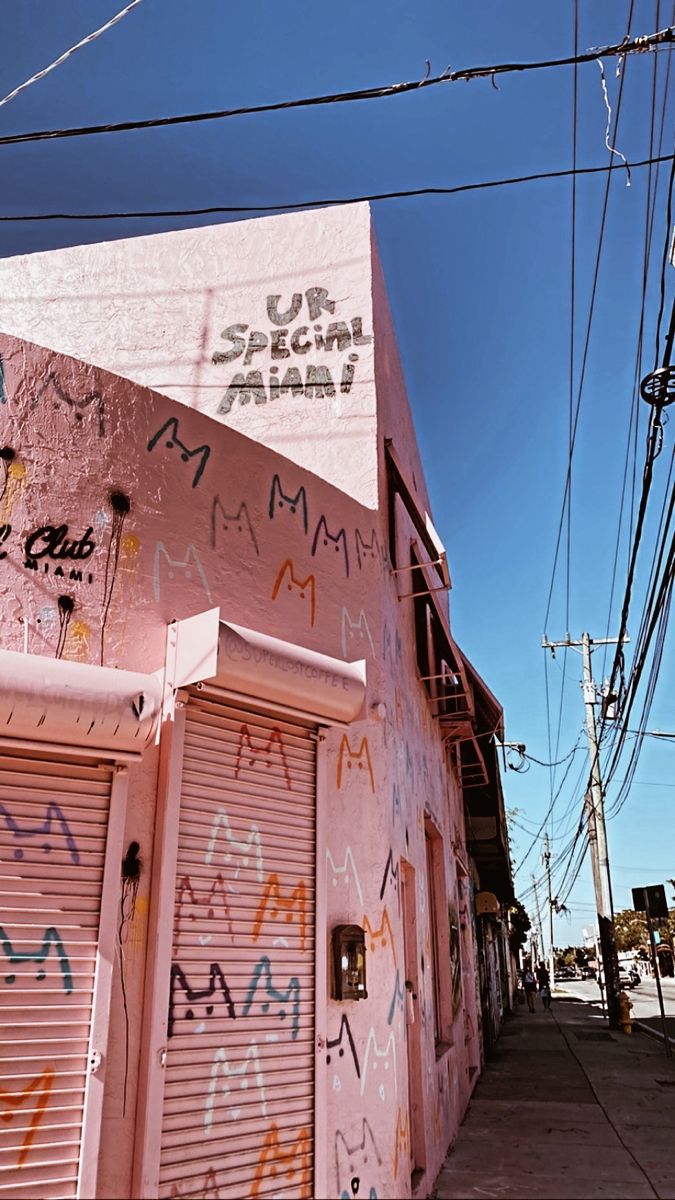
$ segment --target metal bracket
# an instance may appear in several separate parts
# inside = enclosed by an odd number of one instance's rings
[[[399,601],[406,598],[413,598],[428,595],[434,592],[445,591],[449,590],[446,585],[442,585],[438,587],[428,588],[421,591],[399,595],[397,597]]]

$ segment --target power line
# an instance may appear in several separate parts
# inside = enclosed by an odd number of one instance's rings
[[[632,539],[636,480],[640,401],[639,392],[645,336],[645,316],[647,291],[651,260],[651,252],[661,165],[657,163],[655,172],[649,167],[646,198],[642,288],[630,419],[626,447],[618,521],[611,580],[606,633],[608,638],[612,615],[627,491],[629,467],[632,457],[632,474],[628,544]],[[657,154],[662,152],[672,59],[669,55],[663,91]],[[657,87],[658,60],[655,56],[652,77],[650,132],[650,156],[655,154],[654,142]],[[603,649],[602,674],[604,678],[608,648],[608,644]],[[656,22],[658,26],[660,14],[660,0],[656,2]],[[675,19],[675,4],[672,4],[672,14]]]
[[[660,415],[656,406],[652,411],[647,443],[640,500],[630,556],[620,620],[619,639],[610,675],[610,692],[612,689],[621,665],[623,639],[627,626],[635,572],[653,474],[654,461],[657,456],[661,429]],[[667,207],[667,217],[661,276],[661,298],[657,328],[660,342],[660,327],[665,298],[665,278],[668,248],[672,225],[672,216],[673,194],[675,183],[675,159],[672,160]],[[655,357],[655,367],[658,366],[658,356],[659,342]],[[669,354],[665,354],[664,363],[668,365]]]
[[[497,76],[576,65],[609,57],[619,57],[657,49],[675,41],[675,27],[668,27],[663,30],[629,39],[617,44],[593,48],[584,54],[529,63],[506,63],[474,67],[453,71],[447,68],[441,75],[430,77],[430,63],[427,61],[427,73],[422,79],[375,87],[236,108],[139,120],[29,132],[0,136],[0,144],[4,145],[170,126],[231,118],[241,116],[332,104],[388,98],[437,85],[482,78],[494,81]]]
[[[622,71],[616,105],[612,143],[609,142],[611,111],[609,112],[606,140],[610,149],[593,277],[576,398],[574,404],[575,332],[575,244],[576,220],[576,187],[573,188],[572,202],[571,257],[571,307],[569,369],[569,420],[567,466],[544,622],[546,630],[550,613],[557,573],[565,518],[567,514],[566,609],[566,626],[569,630],[569,617],[571,536],[572,467],[582,400],[604,241],[613,166],[611,147],[616,141],[619,127],[626,71]],[[564,706],[567,658],[565,653],[561,681],[556,752],[558,747]],[[546,707],[549,750],[551,743],[550,704],[548,684],[547,656],[545,656]],[[577,839],[583,825],[584,807],[571,849],[566,869],[559,886],[561,891],[572,860]],[[577,114],[575,77],[573,139],[573,167],[576,167]],[[625,41],[629,39],[633,18],[635,0],[630,0]],[[578,5],[575,4],[575,52],[578,33]],[[554,770],[551,774],[551,794],[554,786]]]
[[[4,106],[29,87],[42,79],[67,60],[76,52],[98,38],[109,30],[120,21],[142,1],[140,0],[132,0],[129,4],[111,18],[102,26],[91,33],[71,47],[44,68],[16,87],[0,100],[0,107]]]
[[[514,873],[521,870],[535,846],[539,840],[548,820],[551,815],[563,789],[573,763],[573,754],[567,756],[569,761],[560,784],[556,793],[552,798],[542,821],[527,850],[518,863],[514,868]],[[584,768],[583,765],[578,779],[573,788],[573,793],[575,793],[580,783]],[[582,733],[580,733],[574,750],[578,749],[579,743],[581,741]]]
[[[559,522],[545,616],[544,621],[544,630],[546,631],[550,612],[557,570],[566,510],[571,487],[572,463],[574,452],[592,327],[604,238],[612,172],[617,169],[617,165],[611,163],[611,156],[608,164],[600,228],[595,263],[580,375],[573,422],[569,440],[566,474]],[[620,81],[616,109],[613,137],[615,142],[619,125],[624,82],[626,73],[622,72]],[[629,30],[632,19],[634,0],[631,0],[628,22]]]
[[[577,744],[563,757],[555,761],[551,762],[542,761],[527,753],[525,750],[521,751],[522,757],[540,766],[549,768],[556,767],[563,764],[575,754],[579,748],[579,738]]]
[[[284,212],[324,207],[330,207],[364,202],[423,196],[443,196],[528,183],[535,181],[570,177],[573,170],[568,169],[464,184],[447,187],[425,187],[364,194],[348,197],[309,199],[299,202],[268,205],[217,205],[200,207],[157,210],[135,210],[87,213],[59,212],[24,214],[0,214],[0,222],[67,220],[98,220],[152,218],[167,218],[238,213]],[[618,170],[626,171],[622,163],[616,165],[576,168],[576,175],[589,175]],[[675,161],[675,153],[654,158],[639,160],[630,164],[632,170],[656,162]]]
[[[575,173],[572,177],[571,210],[570,298],[569,376],[568,415],[568,450],[571,454],[573,443],[573,410],[575,350],[575,305],[576,291],[575,282],[576,260],[576,216],[577,178]],[[571,563],[571,461],[570,464],[570,485],[567,495],[566,568],[565,609],[566,616],[565,629],[570,630],[570,585]],[[572,168],[576,172],[577,163],[578,87],[578,66],[575,62],[573,74],[572,153]],[[574,9],[574,55],[578,54],[579,3],[575,0]],[[562,694],[564,690],[564,677],[563,677],[559,718],[558,739],[560,732],[560,723],[562,716]],[[564,666],[568,660],[565,654]],[[650,154],[654,152],[651,146]]]

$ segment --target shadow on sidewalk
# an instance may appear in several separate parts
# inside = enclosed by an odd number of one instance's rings
[[[533,1015],[521,1006],[506,1022],[478,1084],[457,1139],[441,1171],[432,1195],[440,1200],[498,1197],[502,1200],[583,1200],[655,1197],[675,1199],[675,1070],[658,1045],[646,1036],[629,1036],[610,1030],[600,1009],[578,999],[555,999],[549,1013],[540,1008]]]

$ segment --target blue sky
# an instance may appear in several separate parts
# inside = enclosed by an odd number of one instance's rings
[[[541,645],[566,465],[569,405],[571,184],[568,178],[445,198],[397,200],[374,205],[375,223],[437,525],[448,548],[453,578],[451,613],[456,636],[504,704],[508,737],[542,760],[549,758]],[[3,148],[3,213],[286,203],[429,185],[446,185],[570,167],[572,155],[572,70],[562,69],[489,81],[453,84],[380,101],[240,118],[219,123]],[[421,78],[428,58],[434,73],[470,65],[565,56],[573,51],[573,4],[491,0],[479,4],[452,0],[356,0],[310,8],[261,2],[253,9],[223,0],[145,0],[119,25],[0,111],[0,133],[243,105]],[[635,169],[629,189],[622,171],[613,176],[573,469],[569,631],[605,636],[641,304],[647,170]],[[647,740],[629,801],[609,826],[616,905],[628,905],[630,887],[675,876],[675,744]],[[0,68],[3,94],[122,8],[122,0],[4,0]],[[179,219],[0,224],[0,256],[181,226]],[[578,181],[576,259],[576,380],[586,326],[604,190],[603,175]],[[648,157],[653,56],[628,60],[617,145],[631,159]],[[534,764],[526,775],[506,774],[507,806],[518,811],[512,837],[518,863],[562,777]],[[556,732],[565,653],[548,665],[556,758],[567,754],[577,740],[583,720],[579,656],[568,650],[560,736]],[[596,62],[579,69],[578,164],[604,166],[606,111]],[[580,50],[623,39],[630,5],[619,0],[580,4]],[[659,263],[665,237],[668,164],[660,174],[646,312],[646,370],[652,366]],[[576,825],[584,779],[579,751],[553,814],[554,887],[560,872],[556,857]],[[571,919],[557,921],[556,942],[573,942],[594,914],[588,862],[570,896]],[[672,632],[667,644],[649,727],[674,731]],[[670,23],[671,5],[638,0],[633,7],[633,33],[645,33]],[[567,625],[563,561],[546,630],[551,638],[563,638]],[[657,466],[652,511],[660,510],[674,438],[671,425]],[[522,893],[541,868],[534,850],[516,878]],[[675,85],[668,99],[664,152],[671,152]],[[609,60],[606,83],[614,107],[619,83]],[[647,409],[642,405],[637,458],[642,457]],[[656,532],[650,520],[643,539],[648,559]],[[660,100],[668,53],[658,55]],[[619,567],[619,596],[625,575],[625,533]],[[609,627],[618,625],[616,596]]]

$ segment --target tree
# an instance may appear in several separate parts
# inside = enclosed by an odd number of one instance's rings
[[[614,923],[616,936],[617,950],[623,952],[634,950],[648,946],[649,942],[645,914],[631,909],[625,909],[615,914]],[[658,928],[661,934],[662,939],[671,941],[675,934],[675,908],[669,911],[669,918],[659,923]]]
[[[516,959],[520,950],[527,940],[527,934],[531,927],[531,921],[524,907],[517,899],[509,908],[509,942],[511,951]]]

